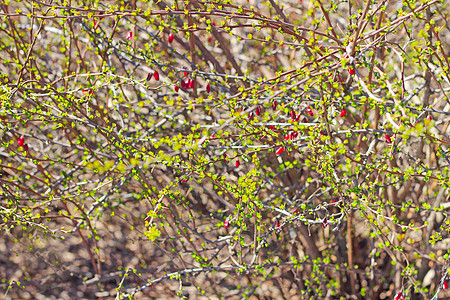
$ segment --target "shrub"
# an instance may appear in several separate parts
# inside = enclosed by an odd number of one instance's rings
[[[1,273],[5,297],[22,298],[56,297],[65,298],[117,297],[190,298],[365,298],[370,299],[445,296],[448,261],[449,160],[448,153],[449,36],[447,1],[272,1],[241,0],[218,2],[184,1],[71,1],[4,1],[0,25],[1,85],[0,212],[2,219]]]

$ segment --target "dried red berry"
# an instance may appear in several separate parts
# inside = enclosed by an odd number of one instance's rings
[[[446,281],[444,281],[442,287],[445,291],[448,287],[448,282]]]
[[[388,143],[392,143],[391,137],[387,134],[386,133],[385,138],[386,142]]]
[[[133,35],[132,31],[129,31],[127,34],[126,39],[130,41],[131,40],[132,40]]]
[[[188,88],[189,84],[189,79],[188,79],[184,81],[180,81],[181,88],[184,90],[186,90]]]
[[[174,37],[173,33],[170,33],[168,37],[169,44],[170,43],[172,43],[174,39]]]
[[[281,224],[277,218],[274,222],[274,226],[276,230],[276,232],[277,234],[281,232]]]
[[[280,227],[280,223],[278,219],[275,219],[274,224],[274,225],[276,228]]]
[[[347,113],[345,109],[342,109],[340,114],[340,118],[341,116],[342,118],[346,116],[346,112]]]
[[[19,145],[17,146],[23,146],[25,144],[24,137],[20,137],[18,140],[17,144]]]
[[[354,66],[350,66],[349,68],[348,66],[348,71],[350,75],[354,75],[356,72],[355,67]]]
[[[27,144],[26,143],[23,147],[24,152],[25,151],[28,151],[29,148]]]
[[[236,160],[235,165],[237,167],[241,166],[240,165],[240,161],[238,160]]]
[[[146,79],[148,81],[150,81],[153,75],[153,73],[151,72],[149,72]]]
[[[291,119],[294,121],[295,120],[297,116],[295,111],[293,109],[290,113]]]
[[[272,104],[272,109],[275,110],[276,110],[277,106],[277,102],[275,99]]]
[[[307,113],[311,116],[315,115],[314,114],[310,106],[308,106],[307,109]]]
[[[279,147],[276,151],[276,155],[279,155],[284,151],[284,147]]]
[[[327,227],[328,223],[327,219],[325,218],[322,223],[322,228],[325,229]]]
[[[160,79],[158,71],[155,71],[153,75],[156,81],[160,81],[158,80]]]
[[[206,89],[207,93],[210,93],[211,90],[210,85],[211,84],[207,84]]]
[[[82,91],[87,95],[92,95],[93,94],[93,90],[91,89],[83,89]]]

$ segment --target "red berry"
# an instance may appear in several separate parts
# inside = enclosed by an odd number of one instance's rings
[[[188,72],[187,71],[183,71],[184,76],[187,77],[188,76]]]
[[[314,114],[310,106],[308,106],[307,109],[307,113],[311,116],[315,115]]]
[[[258,116],[261,115],[261,111],[262,111],[260,106],[257,106],[255,110],[255,114]]]
[[[241,166],[240,165],[240,161],[238,160],[236,160],[235,165],[237,167]]]
[[[146,80],[149,81],[150,81],[153,75],[153,73],[151,72],[149,72],[147,77]]]
[[[290,134],[286,134],[285,136],[285,140],[289,140],[290,138]]]
[[[184,179],[180,181],[182,182],[180,183],[185,183],[189,180],[186,179]]]
[[[279,147],[276,151],[276,155],[279,155],[284,151],[284,147]]]
[[[17,144],[19,145],[17,146],[23,146],[25,144],[24,137],[20,137],[18,140]]]
[[[354,66],[350,66],[349,68],[348,66],[348,70],[350,75],[354,75],[356,71]]]
[[[180,86],[176,85],[174,87],[175,92],[178,92],[179,91],[179,87]]]
[[[160,79],[158,71],[155,71],[153,75],[156,81],[160,81],[158,80]]]
[[[227,218],[224,223],[224,227],[227,228],[229,227],[229,222],[228,218]]]
[[[207,84],[206,89],[207,93],[210,93],[211,90],[210,85],[211,84]]]
[[[277,218],[274,222],[274,226],[276,230],[276,232],[277,234],[281,232],[281,224]]]
[[[88,95],[92,95],[93,94],[93,90],[91,89],[92,90],[87,89],[83,89],[83,92]]]
[[[209,43],[213,42],[212,41],[212,37],[209,37],[208,40]]]
[[[275,99],[272,104],[272,109],[275,110],[276,110],[277,106],[277,102]]]
[[[327,227],[328,223],[327,219],[325,218],[322,223],[322,228],[325,229]]]
[[[278,219],[275,219],[274,224],[274,225],[276,228],[280,227],[280,223]]]
[[[173,33],[170,33],[168,37],[169,44],[170,43],[172,43],[174,39],[174,37]]]
[[[292,133],[292,137],[295,138],[298,136],[298,132],[297,131],[293,131]]]
[[[342,118],[346,116],[346,112],[347,113],[345,109],[342,109],[340,114],[340,118],[341,116]]]
[[[132,31],[129,31],[127,34],[126,39],[130,41],[132,39],[133,35]]]
[[[299,209],[297,208],[293,213],[293,215],[295,215],[299,213]]]
[[[251,120],[252,119],[254,115],[253,116],[253,112],[249,112],[251,113],[248,113],[248,120]]]
[[[432,120],[432,116],[430,115],[428,115],[427,118],[430,122]]]
[[[184,81],[180,81],[181,88],[184,90],[186,90],[188,88],[189,84],[189,79],[188,79]]]
[[[403,292],[399,292],[394,298],[394,300],[404,300],[405,298],[405,294]]]
[[[193,80],[190,80],[189,84],[189,88],[194,88],[195,84],[195,80],[191,79]]]
[[[444,280],[442,288],[445,290],[448,288],[448,284],[446,280],[445,282]]]
[[[99,25],[99,21],[97,20],[95,20],[94,23],[94,30],[98,30],[97,29]]]
[[[291,119],[294,121],[295,120],[297,116],[294,110],[293,109],[290,113]]]
[[[388,143],[392,143],[391,137],[387,134],[386,133],[385,138],[386,142]]]

